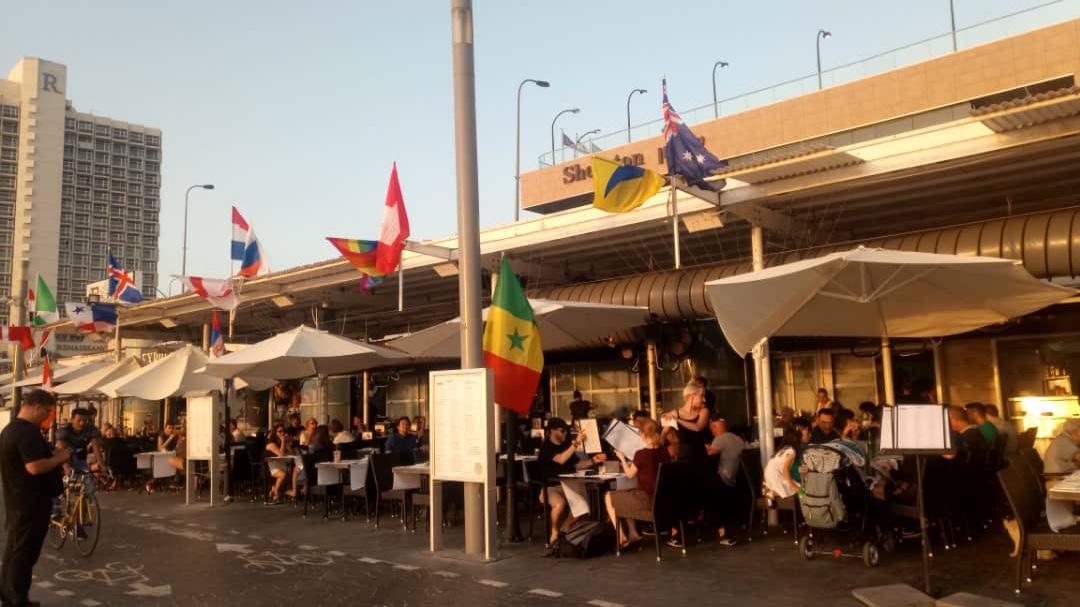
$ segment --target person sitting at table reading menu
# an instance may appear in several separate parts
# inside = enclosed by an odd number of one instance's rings
[[[157,439],[157,450],[160,452],[170,451],[175,449],[179,437],[175,430],[174,424],[166,423],[162,432]]]
[[[412,455],[416,448],[417,444],[416,436],[410,432],[411,428],[411,420],[404,416],[399,418],[395,427],[396,432],[386,440],[384,447],[384,452],[388,454]]]
[[[565,474],[589,468],[595,463],[606,461],[606,457],[603,453],[595,454],[589,459],[580,459],[577,454],[585,438],[583,434],[577,435],[573,441],[568,441],[569,427],[566,421],[560,418],[553,418],[547,421],[547,438],[541,446],[538,457],[546,480],[555,481],[560,474]],[[566,516],[566,521],[560,525],[564,515],[569,515],[566,497],[560,484],[547,487],[547,496],[548,504],[551,508],[551,529],[549,541],[545,548],[550,552],[554,550],[559,531],[568,529],[575,520],[573,516]],[[542,491],[539,499],[544,500],[544,495]]]
[[[640,511],[651,511],[660,464],[671,461],[667,451],[661,444],[658,424],[652,418],[645,418],[641,423],[641,436],[646,446],[633,453],[631,462],[622,452],[614,451],[628,478],[637,479],[637,487],[632,489],[606,492],[605,503],[609,518],[617,533],[620,547],[624,548],[641,540],[635,520],[627,519],[627,534],[623,533],[617,516],[617,512]]]

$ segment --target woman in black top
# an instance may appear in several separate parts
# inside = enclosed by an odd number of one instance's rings
[[[710,437],[708,435],[708,410],[705,406],[704,386],[696,380],[691,380],[683,390],[683,405],[678,409],[663,414],[663,419],[676,422],[679,441],[678,461],[696,463],[704,461],[706,456],[705,446]]]

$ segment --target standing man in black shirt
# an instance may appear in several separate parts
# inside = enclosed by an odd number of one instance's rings
[[[25,392],[17,416],[0,434],[0,476],[4,495],[6,518],[6,542],[0,574],[0,599],[4,606],[30,606],[39,604],[29,600],[28,594],[31,583],[33,568],[37,561],[48,529],[52,498],[62,491],[60,466],[71,459],[72,451],[66,448],[53,452],[41,433],[40,425],[50,414],[57,401],[52,395],[42,390],[35,389]]]

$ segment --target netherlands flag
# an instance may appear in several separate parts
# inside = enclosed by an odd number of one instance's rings
[[[232,227],[231,256],[232,260],[241,262],[241,267],[237,275],[243,277],[250,277],[268,274],[269,269],[262,253],[260,244],[249,224],[238,211],[236,207],[232,207]]]

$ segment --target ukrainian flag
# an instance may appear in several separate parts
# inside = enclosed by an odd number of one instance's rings
[[[616,213],[628,212],[638,207],[646,200],[657,193],[666,182],[660,174],[636,166],[623,164],[594,156],[592,160],[592,172],[594,184],[594,194],[593,207],[609,212]]]

